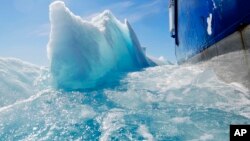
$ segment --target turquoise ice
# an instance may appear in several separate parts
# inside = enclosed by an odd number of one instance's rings
[[[92,88],[102,84],[104,80],[110,79],[111,80],[122,73],[141,69],[149,66],[151,61],[146,57],[134,32],[127,20],[122,23],[115,18],[109,10],[103,12],[89,20],[84,20],[80,17],[75,15],[66,7],[63,2],[58,1],[50,4],[50,17],[51,27],[50,40],[48,44],[48,53],[51,64],[51,70],[54,80],[55,86],[66,90]]]

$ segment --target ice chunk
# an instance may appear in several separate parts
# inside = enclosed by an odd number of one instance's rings
[[[66,7],[64,3],[60,1],[55,1],[50,6],[50,16],[51,28],[50,39],[47,47],[49,60],[50,59],[51,71],[56,87],[68,90],[91,88],[96,87],[98,84],[107,79],[118,73],[126,72],[140,69],[141,68],[149,66],[149,64],[145,55],[136,36],[129,23],[125,19],[125,24],[118,21],[109,10],[105,10],[104,12],[92,18],[90,21],[84,20],[80,17],[75,15]]]

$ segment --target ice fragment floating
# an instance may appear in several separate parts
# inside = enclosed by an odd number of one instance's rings
[[[134,32],[127,20],[123,24],[115,18],[110,11],[106,10],[102,13],[94,17],[90,21],[84,20],[78,16],[76,16],[66,7],[64,3],[60,1],[56,1],[50,5],[50,16],[51,28],[50,39],[47,48],[48,56],[50,60],[51,73],[56,87],[68,90],[75,90],[95,87],[100,83],[107,79],[111,79],[116,74],[137,70],[149,66],[148,60],[144,53]]]

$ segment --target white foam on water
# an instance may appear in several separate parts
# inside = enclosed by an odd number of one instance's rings
[[[172,119],[172,121],[178,124],[181,123],[186,123],[190,121],[190,117],[176,117]]]
[[[142,135],[146,141],[154,141],[154,139],[153,135],[149,132],[148,128],[144,125],[140,125],[137,131],[138,131],[138,133]]]
[[[109,140],[110,136],[112,133],[113,132],[118,130],[122,127],[124,126],[124,122],[123,117],[124,115],[122,110],[116,109],[112,109],[111,111],[104,115],[104,116],[101,120],[101,126],[102,134],[100,138],[100,141],[105,141]]]
[[[41,96],[42,95],[49,91],[50,90],[46,90],[41,92],[40,92],[34,95],[33,95],[27,99],[21,100],[14,103],[10,105],[5,106],[0,108],[0,113],[2,112],[6,112],[5,111],[17,106],[19,106],[19,105],[34,101],[35,100]]]
[[[215,140],[213,135],[209,134],[205,134],[201,135],[199,139],[193,139],[189,141],[211,141]]]
[[[225,128],[230,124],[250,123],[250,108],[249,89],[237,82],[227,83],[219,79],[214,71],[206,65],[190,65],[182,66],[168,65],[148,68],[138,72],[128,73],[115,88],[105,88],[102,90],[95,90],[88,92],[66,92],[62,90],[57,90],[51,87],[49,72],[36,66],[30,65],[23,65],[22,61],[15,62],[15,67],[11,67],[12,61],[2,58],[2,62],[1,71],[9,75],[2,75],[1,83],[9,78],[15,79],[10,86],[20,85],[31,92],[29,97],[17,97],[16,100],[5,105],[0,108],[0,138],[7,140],[13,138],[27,140],[62,140],[66,139],[79,140],[88,140],[92,138],[100,140],[108,140],[114,138],[128,140],[165,140],[169,139],[192,140],[211,140],[215,139],[222,140],[229,137]],[[10,93],[6,96],[5,89],[0,89],[1,98],[6,100],[16,96]],[[17,76],[26,76],[27,70],[31,70],[35,72],[29,80]],[[35,84],[31,90],[29,84]],[[22,69],[17,69],[17,67],[22,67]],[[40,92],[33,91],[38,89]],[[6,87],[4,84],[0,87]],[[20,94],[25,91],[19,91]],[[191,130],[192,128],[192,132],[186,132]]]

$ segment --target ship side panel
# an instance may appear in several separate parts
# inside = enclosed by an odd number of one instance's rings
[[[190,1],[184,0],[177,0],[178,4],[178,16],[177,14],[178,20],[178,26],[177,24],[178,32],[178,45],[176,45],[176,54],[178,62],[180,63],[184,62],[190,58],[203,51],[217,42],[236,31],[240,30],[244,25],[248,25],[250,22],[250,0],[188,0]]]

